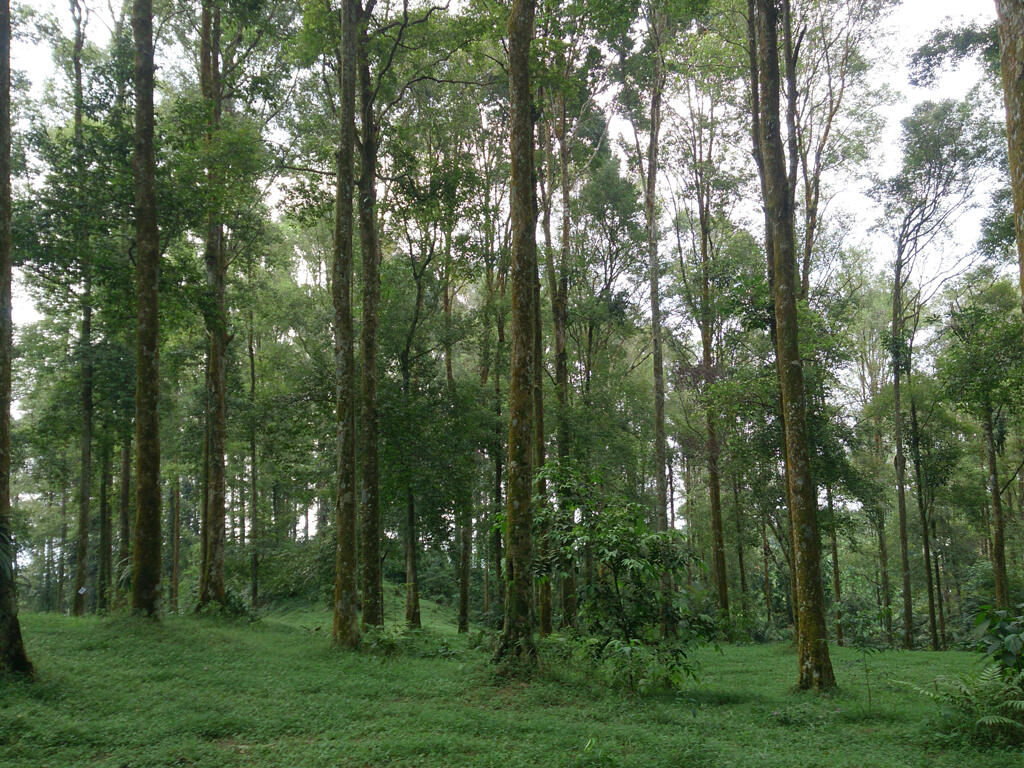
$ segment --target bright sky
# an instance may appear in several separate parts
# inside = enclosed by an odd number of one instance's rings
[[[906,98],[890,110],[884,144],[880,149],[877,166],[882,172],[894,168],[899,159],[896,143],[899,133],[900,120],[910,112],[914,104],[928,98],[963,96],[981,75],[977,67],[968,66],[959,71],[945,74],[931,90],[912,88],[907,81],[906,61],[909,54],[937,27],[949,17],[956,21],[972,20],[991,21],[995,16],[995,6],[993,0],[904,0],[902,6],[894,13],[891,21],[893,54],[890,58],[890,65],[879,74]],[[13,68],[27,73],[31,80],[33,95],[41,94],[46,80],[53,76],[53,61],[46,47],[15,43],[13,54]],[[870,241],[880,263],[886,259],[884,241],[867,235],[875,215],[866,199],[856,194],[846,194],[835,202],[858,220],[854,230]],[[14,320],[17,325],[34,322],[39,316],[16,276],[14,303]],[[957,241],[965,248],[975,241],[981,211],[967,213],[957,230]],[[53,0],[27,0],[36,8],[56,14],[66,26],[71,26],[66,3]],[[107,37],[106,21],[109,11],[103,6],[90,20],[89,39],[100,40]],[[97,0],[86,0],[86,4],[101,8]]]

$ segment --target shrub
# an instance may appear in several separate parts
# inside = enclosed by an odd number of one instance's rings
[[[997,610],[991,606],[985,605],[980,607],[975,619],[975,637],[982,651],[1003,669],[1021,672],[1024,668],[1024,603],[1017,606],[1016,613],[1003,609]]]
[[[979,746],[1010,746],[1024,744],[1024,671],[1013,672],[1004,669],[998,664],[991,664],[975,676],[961,677],[940,677],[935,680],[931,689],[914,686],[915,690],[933,700],[940,708],[940,730],[949,740],[966,742]]]

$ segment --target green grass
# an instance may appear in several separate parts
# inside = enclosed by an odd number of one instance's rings
[[[701,680],[674,694],[636,698],[604,687],[571,670],[554,669],[528,685],[496,677],[485,654],[454,634],[450,615],[425,602],[425,631],[407,644],[413,652],[395,658],[342,652],[329,648],[330,617],[326,611],[295,608],[274,612],[255,624],[173,616],[158,624],[120,617],[75,619],[51,615],[23,614],[23,630],[40,678],[35,683],[0,681],[0,766],[26,768],[180,766],[278,766],[285,768],[380,766],[568,767],[609,766],[716,768],[943,766],[962,768],[1008,768],[1024,765],[1024,752],[947,749],[932,737],[928,722],[935,706],[895,681],[928,682],[937,675],[973,670],[977,658],[963,653],[891,652],[870,656],[872,705],[869,709],[859,654],[836,648],[834,658],[842,690],[830,697],[791,693],[796,656],[785,646],[730,646],[698,652]]]

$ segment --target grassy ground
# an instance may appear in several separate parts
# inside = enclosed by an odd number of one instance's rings
[[[156,625],[124,618],[75,618],[23,614],[23,629],[40,677],[36,683],[0,682],[0,766],[26,768],[179,766],[315,768],[321,766],[463,766],[486,767],[611,766],[711,768],[946,766],[989,768],[1024,767],[1024,752],[951,750],[932,739],[927,723],[934,706],[896,681],[928,682],[937,675],[975,669],[975,657],[963,653],[893,652],[869,656],[872,701],[869,707],[862,660],[856,652],[837,648],[834,656],[842,691],[831,698],[790,692],[796,669],[794,652],[783,646],[734,646],[699,651],[700,680],[675,694],[640,698],[607,689],[565,670],[555,670],[527,685],[494,677],[486,653],[455,636],[445,612],[425,605],[425,618],[434,625],[411,643],[412,653],[390,657],[334,651],[329,647],[330,615],[309,609],[276,612],[253,624],[174,616]]]

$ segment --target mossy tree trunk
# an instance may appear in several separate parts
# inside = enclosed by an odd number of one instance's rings
[[[135,46],[134,76],[135,90],[135,141],[133,161],[135,185],[136,293],[137,305],[135,422],[136,460],[136,517],[133,558],[132,610],[155,618],[159,609],[161,570],[161,503],[160,480],[158,314],[159,303],[158,284],[160,260],[156,201],[153,93],[154,89],[154,61],[152,31],[152,0],[133,0],[132,23]]]
[[[339,113],[339,142],[337,154],[336,208],[332,273],[333,322],[335,341],[335,396],[337,411],[336,546],[332,642],[341,647],[354,649],[359,643],[356,538],[355,385],[352,307],[353,254],[353,218],[355,119],[356,38],[359,9],[358,0],[343,0],[341,12],[341,43],[336,62],[340,98]]]
[[[816,488],[811,478],[803,374],[798,338],[796,251],[793,200],[786,164],[780,123],[779,18],[781,9],[787,39],[790,20],[788,0],[756,0],[757,64],[760,95],[760,137],[766,213],[772,232],[773,250],[774,293],[779,381],[785,425],[785,454],[793,535],[796,615],[799,630],[798,651],[798,688],[826,689],[834,687],[835,680],[828,649],[821,567],[821,548],[817,512]]]
[[[10,57],[11,27],[9,0],[0,1],[0,673],[33,674],[33,668],[24,648],[19,621],[14,567],[15,557],[11,523],[10,474],[11,470],[10,415],[11,395],[12,332],[11,183]]]
[[[535,436],[534,415],[534,300],[537,265],[533,103],[530,70],[530,50],[534,34],[535,0],[513,0],[508,19],[509,80],[510,98],[510,209],[512,238],[511,287],[512,348],[510,358],[509,391],[509,427],[506,519],[505,602],[504,626],[497,654],[498,659],[534,665],[537,661],[533,631],[534,616],[532,514],[534,443]]]

